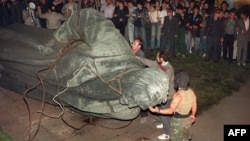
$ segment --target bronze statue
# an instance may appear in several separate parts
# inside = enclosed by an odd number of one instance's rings
[[[140,113],[140,108],[145,109],[152,106],[166,101],[169,81],[167,75],[158,68],[144,68],[136,59],[127,41],[114,26],[112,22],[104,17],[97,11],[93,9],[84,9],[68,18],[59,29],[55,31],[27,25],[16,24],[0,28],[0,41],[1,45],[0,50],[0,86],[13,90],[19,93],[23,93],[27,92],[27,96],[40,100],[43,98],[43,90],[46,94],[46,102],[56,104],[55,101],[62,102],[66,105],[71,107],[75,110],[88,115],[93,115],[98,117],[128,120],[135,118]]]

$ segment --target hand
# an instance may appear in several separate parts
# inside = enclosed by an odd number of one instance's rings
[[[195,116],[192,115],[190,116],[192,123],[195,122],[196,119]]]
[[[149,106],[149,110],[152,112],[159,112],[159,108],[157,107],[155,107]]]

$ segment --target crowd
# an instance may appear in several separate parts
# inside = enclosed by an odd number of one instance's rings
[[[206,61],[211,60],[217,62],[221,57],[231,63],[233,59],[237,59],[237,64],[245,66],[248,59],[249,62],[250,54],[247,50],[250,38],[249,27],[249,11],[242,11],[238,13],[236,8],[230,7],[226,0],[225,1],[219,0],[215,4],[215,0],[130,0],[48,0],[0,0],[0,26],[3,26],[15,23],[23,23],[28,25],[51,29],[56,29],[71,15],[79,9],[88,8],[95,8],[105,17],[113,22],[115,26],[126,39],[131,44],[134,38],[142,38],[143,49],[153,50],[154,49],[165,49],[169,51],[170,56],[180,55],[184,58],[190,54],[194,54],[204,56]]]

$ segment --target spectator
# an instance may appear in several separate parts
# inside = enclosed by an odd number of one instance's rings
[[[21,0],[11,0],[10,9],[11,16],[13,24],[14,23],[22,23],[22,12],[20,6]]]
[[[134,28],[134,37],[136,38],[140,38],[142,39],[142,43],[144,48],[143,49],[147,48],[146,32],[145,29],[146,19],[148,15],[147,16],[147,11],[145,7],[144,7],[142,2],[137,2],[137,8],[134,13],[136,18],[135,17]]]
[[[237,64],[239,67],[242,63],[243,66],[246,66],[247,56],[247,52],[248,42],[250,39],[250,22],[246,11],[242,11],[240,14],[240,19],[238,20],[237,27],[237,33],[238,31],[237,40]]]
[[[213,15],[207,21],[206,26],[205,24],[204,34],[204,38],[207,39],[208,45],[207,51],[207,55],[205,61],[209,61],[212,58],[214,62],[218,62],[218,54],[220,53],[218,47],[220,47],[223,42],[224,29],[223,26],[223,21],[220,19],[219,18],[220,11],[217,9],[215,9]]]
[[[183,58],[187,57],[185,56],[186,52],[185,35],[185,18],[186,16],[184,11],[184,7],[180,4],[179,5],[178,4],[176,8],[176,12],[175,16],[178,20],[178,36],[176,42],[177,52],[181,54]]]
[[[224,60],[228,60],[229,63],[232,63],[233,55],[233,47],[236,34],[236,25],[237,21],[236,16],[236,10],[232,9],[231,11],[230,9],[230,14],[229,19],[228,17],[225,21],[225,32],[223,46],[223,58]]]
[[[189,49],[189,53],[191,53],[198,54],[198,50],[200,45],[200,29],[202,25],[203,21],[203,17],[199,14],[199,6],[197,5],[193,7],[193,13],[189,14],[188,17],[186,25],[189,29],[191,32],[191,38],[188,42],[187,40],[187,49]],[[191,44],[191,43],[193,43],[193,48]]]
[[[115,6],[113,2],[111,1],[113,0],[106,0],[106,2],[103,6],[103,11],[104,17],[110,20],[113,20],[113,16],[115,8]]]
[[[128,0],[130,1],[127,1],[127,5],[129,12],[126,16],[127,16],[128,20],[127,27],[126,25],[127,36],[126,36],[128,41],[130,42],[128,43],[132,43],[134,38],[134,23],[136,16],[135,18],[135,13],[134,13],[137,8],[137,7],[134,6],[134,2],[132,0]]]
[[[1,0],[0,3],[0,26],[5,26],[9,24],[9,16],[8,11],[9,9],[8,8],[10,4],[9,0]]]
[[[160,16],[161,12],[156,9],[156,5],[155,4],[151,4],[150,7],[148,14],[151,21],[151,35],[150,44],[150,48],[152,51],[155,47],[159,49],[160,48],[160,44],[161,30],[161,14]]]
[[[163,26],[161,32],[162,33],[161,36],[162,41],[161,42],[161,48],[164,49],[168,50],[171,56],[175,56],[175,39],[177,38],[178,34],[178,20],[177,18],[173,16],[173,11],[172,9],[168,9],[167,12],[167,16],[164,17],[164,21]]]
[[[128,20],[127,15],[129,14],[129,10],[128,10],[127,6],[124,5],[124,1],[120,0],[117,1],[118,6],[115,8],[113,17],[113,21],[116,28],[119,29],[120,32],[124,37],[125,33],[125,28],[127,25]]]

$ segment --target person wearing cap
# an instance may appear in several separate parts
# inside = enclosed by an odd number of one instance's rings
[[[173,98],[170,104],[170,107],[163,109],[159,107],[155,106],[149,106],[149,110],[152,112],[160,114],[172,114],[173,116],[171,120],[170,136],[171,140],[172,141],[186,141],[191,139],[192,128],[191,130],[192,125],[195,121],[195,117],[197,110],[197,99],[194,91],[190,88],[189,87],[189,76],[186,72],[182,71],[176,74],[176,80],[175,82],[178,90],[174,93]]]
[[[200,8],[199,5],[195,5],[193,9],[193,13],[189,14],[187,18],[187,22],[186,24],[187,28],[191,31],[191,38],[188,42],[187,40],[187,52],[188,50],[190,54],[192,53],[196,54],[200,53],[198,51],[200,42],[199,37],[200,39],[200,31],[203,21],[203,17],[199,14],[200,10],[199,12]],[[193,46],[190,44],[193,43]]]
[[[215,8],[213,15],[207,20],[204,31],[204,35],[203,38],[207,39],[207,53],[205,61],[209,61],[211,58],[214,62],[218,62],[220,51],[219,47],[221,47],[221,45],[223,42],[224,29],[224,25],[223,21],[219,18],[220,12],[220,10],[216,9]]]
[[[168,50],[171,56],[175,56],[175,41],[178,36],[178,19],[174,16],[173,15],[173,11],[170,7],[168,10],[167,8],[167,16],[164,17],[164,22],[161,31],[161,48]]]

